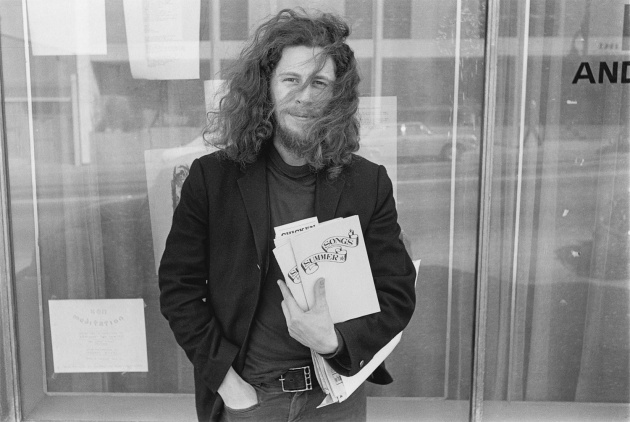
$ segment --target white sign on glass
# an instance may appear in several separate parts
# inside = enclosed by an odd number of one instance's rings
[[[144,308],[144,301],[140,299],[96,299],[94,300],[49,300],[49,310],[54,369],[55,373],[120,372],[148,372],[148,366]]]
[[[33,56],[66,55],[107,55],[105,0],[29,0],[27,4],[28,22],[32,48]]]
[[[139,79],[160,80],[199,79],[199,58],[200,0],[124,0],[125,23],[130,67],[133,77]]]

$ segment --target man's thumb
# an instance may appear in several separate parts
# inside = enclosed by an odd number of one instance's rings
[[[323,278],[319,278],[316,282],[315,290],[315,294],[317,303],[325,303],[326,301],[325,286],[325,279]]]

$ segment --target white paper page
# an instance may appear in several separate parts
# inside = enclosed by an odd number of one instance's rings
[[[318,222],[317,217],[311,217],[311,218],[292,223],[282,226],[281,232],[277,232],[276,233],[276,238],[274,241],[275,246],[280,246],[284,244],[289,242],[290,238],[294,237],[299,236],[305,232],[315,227],[324,226],[332,223],[343,218],[340,217],[320,223]],[[313,220],[316,224],[312,224]],[[277,235],[280,233],[281,236]]]
[[[29,30],[33,56],[60,55],[107,55],[105,4],[104,0],[27,0],[27,6]]]
[[[354,216],[323,223],[300,235],[291,237],[291,243],[308,305],[314,303],[315,291],[315,281],[321,277],[325,279],[326,297],[332,320],[336,323],[380,311],[380,310],[358,216]]]
[[[202,140],[198,138],[193,145],[175,148],[146,150],[144,156],[152,234],[155,265],[157,274],[160,261],[164,250],[166,239],[171,227],[174,209],[178,202],[182,184],[187,176],[191,164],[194,159],[216,150],[216,148],[205,146]]]
[[[162,80],[187,79],[199,79],[199,54],[200,0],[124,0],[125,23],[130,66],[133,77],[139,79]]]
[[[310,308],[306,299],[300,277],[297,270],[292,248],[290,243],[286,243],[277,247],[273,251],[274,255],[279,266],[286,284],[298,304],[303,311],[306,311]]]
[[[275,236],[274,243],[276,247],[280,246],[288,242],[291,236],[298,235],[315,227],[318,225],[318,221],[317,217],[313,217],[305,219],[283,225],[282,226],[274,227]]]
[[[346,398],[350,396],[374,371],[391,353],[401,340],[402,332],[394,337],[391,341],[378,352],[374,356],[370,362],[354,376],[350,377],[346,377],[342,376],[343,383],[346,389],[347,394]]]
[[[50,300],[49,305],[54,371],[58,373],[112,372],[148,372],[148,367],[144,310],[144,301],[140,299],[112,299],[110,300]]]
[[[330,394],[334,400],[339,402],[344,400],[348,394],[345,387],[343,377],[339,374],[320,356],[324,373],[330,386]]]
[[[317,353],[311,349],[311,357],[316,374],[316,377],[321,388],[323,392],[330,396],[331,393],[331,386],[325,372],[325,363],[323,358]]]
[[[318,224],[318,220],[316,216],[308,218],[286,224],[280,226],[274,227],[274,231],[276,238],[286,236],[294,235],[312,228]]]
[[[339,398],[339,402],[346,400],[350,395],[360,387],[374,371],[391,353],[401,340],[402,332],[395,336],[392,340],[380,350],[374,356],[357,374],[351,377],[340,376],[345,390],[345,396]],[[322,407],[332,403],[332,402],[328,396],[318,407]]]
[[[393,96],[387,97],[360,97],[359,108],[359,113],[361,121],[361,135],[360,148],[357,154],[385,167],[393,185],[393,195],[395,200],[397,200],[397,97]]]
[[[417,283],[419,275],[419,269],[421,261],[421,259],[416,260],[412,261],[415,269],[416,271],[416,276],[414,285],[417,286]]]

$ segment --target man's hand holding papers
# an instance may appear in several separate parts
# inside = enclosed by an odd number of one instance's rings
[[[320,278],[316,283],[315,288],[315,301],[309,310],[303,312],[283,280],[278,280],[278,284],[281,290],[284,299],[281,305],[291,337],[320,354],[329,354],[335,352],[339,345],[326,299],[324,278]]]

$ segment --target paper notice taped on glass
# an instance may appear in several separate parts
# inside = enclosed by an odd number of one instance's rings
[[[26,3],[27,7],[29,31],[33,56],[88,55],[107,55],[105,4],[105,0],[30,0]]]
[[[118,372],[148,372],[148,366],[144,310],[144,301],[140,299],[95,299],[93,300],[49,300],[49,310],[54,370],[57,373]]]
[[[194,79],[199,79],[199,39],[200,17],[200,0],[182,0],[178,1],[162,0],[124,0],[124,6],[126,31],[130,66],[133,77],[137,79],[163,80]]]

